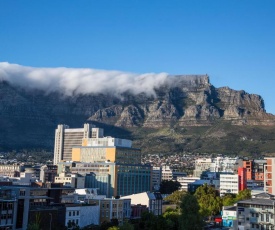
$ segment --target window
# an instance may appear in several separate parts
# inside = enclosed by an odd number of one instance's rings
[[[78,210],[76,215],[78,216],[79,215],[79,211]]]
[[[71,216],[71,212],[69,212],[69,216]]]
[[[75,216],[75,211],[73,211],[73,216]]]
[[[22,196],[25,196],[25,190],[20,190],[20,194],[18,195]]]

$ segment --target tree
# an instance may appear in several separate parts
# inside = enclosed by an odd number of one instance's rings
[[[182,230],[201,230],[203,226],[203,223],[202,218],[199,212],[200,208],[197,200],[195,196],[190,194],[186,194],[183,198],[180,205],[181,213],[179,221],[179,229]]]
[[[208,216],[209,217],[215,215],[219,213],[222,207],[222,200],[215,189],[215,188],[210,185],[206,184],[203,184],[205,185],[198,187],[194,195],[196,197],[200,207],[200,212],[202,216],[206,217]]]
[[[230,206],[234,205],[234,204],[236,201],[236,196],[235,194],[227,193],[229,194],[225,194],[222,198],[223,207],[224,206]]]
[[[167,180],[163,180],[160,184],[160,193],[165,194],[170,194],[174,192],[175,191],[180,190],[178,189],[182,186],[181,185],[178,181]]]
[[[250,199],[251,199],[251,190],[247,189],[240,191],[237,195],[235,194],[225,194],[222,198],[223,207],[224,206],[229,206],[233,205],[237,202],[241,200]]]
[[[177,230],[179,227],[179,217],[180,213],[179,213],[178,209],[176,209],[168,208],[163,214],[163,216],[166,221],[167,229],[173,230]],[[183,197],[182,198],[183,200]]]
[[[108,230],[119,230],[121,229],[117,226],[111,226],[113,227],[109,227]]]
[[[237,198],[237,201],[248,199],[251,199],[251,190],[247,189],[245,189],[241,191],[237,194],[236,200]]]
[[[179,207],[182,200],[183,196],[187,194],[187,192],[186,191],[182,191],[179,190],[175,191],[170,195],[163,199],[170,202],[173,204],[176,204],[177,207]]]
[[[134,225],[133,225],[126,221],[126,223],[125,221],[121,227],[118,228],[121,230],[134,230]]]

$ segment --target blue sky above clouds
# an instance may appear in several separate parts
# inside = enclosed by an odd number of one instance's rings
[[[159,0],[144,1],[130,0],[70,1],[51,0],[33,1],[19,1],[1,0],[0,5],[0,62],[7,62],[24,66],[39,67],[53,67],[86,68],[106,70],[114,70],[139,74],[152,73],[187,74],[209,74],[211,83],[216,87],[225,86],[238,90],[243,89],[250,93],[260,94],[264,98],[267,112],[275,113],[274,93],[275,73],[275,1],[235,0],[226,1],[216,0],[169,1]]]

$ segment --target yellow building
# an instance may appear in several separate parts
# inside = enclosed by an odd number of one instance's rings
[[[87,162],[92,162],[90,163],[99,162],[117,162],[125,164],[140,164],[141,160],[141,153],[140,149],[131,148],[127,147],[107,146],[82,146],[80,147],[74,147],[72,150],[72,161]]]

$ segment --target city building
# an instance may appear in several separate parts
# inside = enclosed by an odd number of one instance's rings
[[[238,194],[240,190],[241,191],[245,189],[247,189],[246,169],[246,168],[239,167],[238,170],[238,174],[228,173],[224,174],[220,174],[220,195],[222,196],[227,193]]]
[[[223,206],[222,215],[222,225],[223,227],[227,227],[233,229],[237,229],[237,210],[236,212],[237,208],[236,206]]]
[[[255,198],[239,201],[237,203],[237,219],[238,229],[248,230],[263,230],[274,230],[275,228],[275,220],[274,216],[275,210],[275,203],[274,196],[271,194],[266,193],[263,193],[256,195]]]
[[[220,195],[222,196],[227,193],[238,194],[239,190],[239,175],[237,174],[233,174],[233,173],[231,174],[221,174],[220,177]]]
[[[159,190],[162,176],[162,168],[160,167],[153,167],[152,172],[152,188],[153,190],[157,191]]]
[[[242,167],[240,167],[238,168],[239,184],[239,191],[243,191],[243,190],[247,189],[247,169]]]
[[[85,177],[81,175],[76,173],[77,174],[71,173],[67,173],[63,172],[65,173],[60,173],[58,177],[57,175],[55,178],[55,183],[60,183],[67,187],[78,188],[85,188]]]
[[[147,205],[136,204],[135,206],[135,204],[131,204],[131,219],[140,219],[143,212],[147,212],[148,210]]]
[[[188,191],[188,184],[192,183],[198,180],[200,180],[200,177],[178,177],[177,180],[181,185],[181,190]]]
[[[266,159],[266,164],[264,170],[264,191],[271,194],[275,194],[275,183],[274,179],[275,173],[275,158],[273,157],[264,158]]]
[[[254,164],[253,160],[243,160],[243,168],[245,168],[247,172],[247,180],[254,180],[255,177],[253,168]]]
[[[223,157],[218,157],[214,158],[212,163],[211,164],[209,172],[219,172],[232,173],[236,174],[238,173],[238,169],[239,167],[243,167],[243,161],[241,158],[235,157],[237,158]]]
[[[260,181],[264,181],[264,169],[267,161],[265,160],[267,159],[259,159],[257,160],[244,160],[243,163],[243,167],[247,169],[247,180],[253,180],[258,181],[258,184]]]
[[[76,225],[82,228],[89,225],[99,225],[100,217],[100,208],[98,204],[94,203],[92,204],[66,204],[65,207],[65,221],[64,225],[67,226]]]
[[[173,170],[169,167],[171,166],[165,165],[161,167],[161,177],[162,175],[161,179],[164,180],[172,180],[173,178]]]
[[[253,169],[254,173],[254,177],[253,179],[258,182],[258,183],[262,181],[263,183],[264,179],[264,171],[267,161],[266,159],[260,159],[258,160],[254,160]]]
[[[20,164],[19,163],[16,163],[12,164],[0,164],[0,175],[3,176],[14,177],[18,177],[20,176],[21,168]]]
[[[99,194],[105,195],[109,198],[116,196],[122,196],[147,191],[151,191],[152,187],[151,182],[151,172],[152,168],[150,165],[134,164],[124,164],[109,162],[97,162],[93,163],[77,162],[60,162],[58,165],[58,172],[59,168],[65,170],[66,168],[66,173],[76,173],[82,175],[85,179],[85,188],[98,188]],[[69,178],[67,182],[69,183]]]
[[[142,193],[134,194],[122,197],[124,199],[126,198],[131,199],[131,204],[136,205],[146,205],[146,208],[147,206],[149,212],[153,213],[155,215],[161,215],[162,213],[162,201],[163,203],[162,195],[158,192],[144,192]]]
[[[152,190],[152,169],[151,165],[145,164],[146,165],[141,164],[141,150],[136,148],[132,148],[132,141],[129,140],[103,136],[103,129],[96,128],[92,128],[90,136],[83,137],[81,143],[70,147],[72,153],[70,161],[63,161],[58,163],[57,173],[60,175],[64,172],[67,176],[70,173],[77,173],[83,175],[85,178],[85,187],[95,187],[99,188],[99,192],[109,197],[116,196],[122,196]],[[64,182],[58,176],[55,181],[58,182],[57,180]],[[65,180],[69,182],[69,178]]]
[[[1,187],[0,190],[0,229],[14,229],[16,228],[17,210],[17,202],[16,195],[12,190],[12,189]]]
[[[88,138],[92,136],[93,133],[95,138],[101,137],[100,129],[94,128],[89,124],[84,124],[84,128],[69,128],[69,126],[65,125],[58,125],[57,129],[55,131],[55,135],[54,156],[54,162],[52,162],[56,165],[61,161],[71,161],[72,159],[72,148],[75,146],[81,146],[82,144],[83,138]]]
[[[190,193],[195,193],[198,187],[199,188],[200,186],[204,186],[202,185],[206,184],[215,188],[216,189],[214,184],[211,181],[207,180],[197,180],[193,182],[188,184],[188,189],[186,190]]]
[[[118,199],[112,198],[107,198],[98,201],[100,206],[100,225],[104,222],[111,222],[116,219],[117,220],[119,224],[123,224],[124,221],[130,219],[131,215],[131,199],[123,198],[116,198]]]
[[[45,183],[46,182],[54,182],[55,176],[57,176],[57,165],[50,165],[49,164],[41,166],[40,173],[40,178],[41,182]]]
[[[202,172],[207,171],[209,171],[212,164],[212,159],[210,158],[200,158],[195,160],[195,170],[193,172],[193,176],[196,177],[200,177],[202,173]]]

